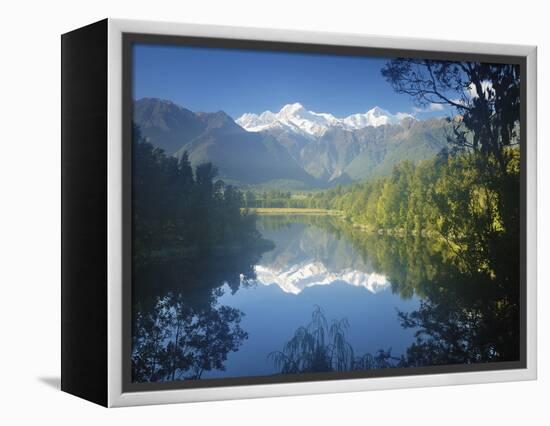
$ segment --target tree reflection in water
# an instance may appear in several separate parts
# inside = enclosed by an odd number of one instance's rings
[[[332,320],[329,324],[321,307],[316,306],[312,314],[312,321],[306,326],[299,327],[292,338],[288,341],[282,350],[270,353],[267,357],[272,360],[276,369],[282,374],[310,373],[335,371],[339,372],[377,368],[386,368],[396,366],[400,359],[391,355],[391,348],[387,351],[380,350],[374,355],[368,353],[358,357],[351,344],[345,339],[350,327],[347,319]]]
[[[322,217],[292,218],[313,224],[350,241],[363,258],[363,262],[371,265],[386,276],[391,283],[393,292],[403,298],[409,298],[416,294],[421,300],[419,309],[412,312],[398,312],[402,327],[416,329],[416,341],[397,359],[381,348],[376,355],[366,354],[362,364],[354,354],[353,348],[344,339],[349,324],[342,320],[327,328],[318,316],[323,314],[316,310],[311,325],[299,328],[283,349],[270,355],[280,373],[323,371],[345,371],[389,367],[406,367],[510,361],[519,361],[520,334],[519,323],[519,244],[514,234],[490,236],[482,243],[499,252],[493,257],[481,257],[475,247],[469,247],[466,240],[459,256],[450,249],[448,242],[438,238],[381,236],[376,233],[361,232],[350,223],[338,218]],[[273,220],[272,226],[284,226],[284,218]],[[471,245],[479,244],[478,240],[472,239]]]
[[[248,334],[239,326],[243,313],[236,309],[225,306],[201,308],[197,309],[184,303],[182,295],[176,296],[172,294],[159,299],[149,314],[138,312],[135,321],[132,364],[134,380],[140,382],[191,379],[200,379],[204,371],[215,369],[223,371],[228,352],[237,350]]]
[[[255,277],[253,268],[263,252],[272,248],[272,244],[262,238],[256,228],[256,216],[242,211],[243,197],[239,190],[216,179],[217,169],[212,163],[204,163],[193,168],[186,153],[177,159],[142,138],[139,127],[134,126],[132,134],[132,215],[132,279],[132,377],[137,382],[200,378],[204,371],[223,368],[228,353],[236,350],[248,335],[239,326],[243,314],[238,310],[215,304],[221,295],[219,288],[226,283],[233,292],[242,284]]]
[[[476,258],[474,252],[466,249],[458,257],[440,240],[421,239],[375,238],[372,244],[367,241],[373,238],[365,235],[355,235],[355,244],[367,251],[376,243],[373,264],[384,266],[383,270],[392,284],[392,290],[404,297],[416,294],[421,298],[420,309],[407,313],[400,312],[399,316],[403,327],[416,329],[417,341],[408,348],[401,364],[412,366],[463,364],[519,360],[520,335],[519,306],[519,245],[505,244],[510,249],[507,256],[500,256],[492,259]],[[493,241],[489,244],[499,244]]]
[[[167,262],[140,267],[134,275],[132,362],[133,382],[151,382],[196,379],[200,379],[204,372],[214,370],[225,370],[224,364],[229,353],[237,350],[249,335],[239,326],[244,313],[237,309],[226,306],[219,306],[217,302],[223,293],[221,286],[226,285],[233,293],[241,286],[247,286],[255,277],[253,265],[257,262],[262,252],[270,247],[266,242],[265,247],[245,250],[237,255],[215,256]]]
[[[459,256],[449,248],[447,241],[437,237],[403,236],[384,236],[359,230],[341,218],[304,216],[288,218],[262,218],[264,228],[281,228],[291,222],[304,221],[351,243],[357,255],[352,257],[330,249],[331,257],[343,261],[350,268],[366,265],[385,275],[392,286],[392,292],[404,299],[416,296],[421,300],[419,309],[397,313],[402,326],[416,330],[416,340],[401,354],[392,354],[390,349],[383,348],[373,353],[359,354],[346,339],[351,325],[344,319],[328,322],[321,308],[315,308],[311,323],[298,329],[283,348],[268,355],[277,371],[283,374],[314,372],[362,370],[385,368],[514,361],[519,360],[519,263],[508,259],[519,259],[519,243],[509,239],[511,234],[487,237],[482,246],[490,245],[497,253],[490,257],[481,257],[475,247],[479,240],[473,240],[471,249],[465,241]],[[134,380],[139,382],[200,379],[206,371],[223,370],[229,352],[237,351],[247,338],[247,333],[240,326],[243,313],[237,309],[219,305],[220,289],[225,284],[231,293],[255,280],[254,267],[262,255],[272,247],[267,243],[262,247],[233,253],[229,250],[218,254],[212,249],[208,254],[155,265],[140,266],[134,275],[134,323],[132,363]]]

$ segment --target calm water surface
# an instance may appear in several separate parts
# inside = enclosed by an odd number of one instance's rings
[[[201,378],[235,377],[273,374],[277,372],[268,354],[282,349],[299,326],[306,326],[311,320],[312,313],[316,307],[321,307],[328,321],[347,319],[349,326],[347,339],[356,354],[375,353],[380,349],[391,350],[393,355],[400,356],[414,340],[414,330],[401,328],[397,311],[408,312],[418,309],[419,299],[415,295],[405,298],[393,292],[391,284],[383,271],[374,269],[367,253],[360,253],[344,233],[333,226],[337,219],[319,217],[314,219],[295,216],[259,216],[258,228],[264,237],[274,243],[274,249],[264,254],[254,267],[257,278],[233,291],[226,285],[222,286],[223,294],[217,301],[218,306],[229,306],[244,313],[240,326],[249,334],[237,351],[229,353],[225,366],[225,371],[217,370],[206,371]],[[320,226],[325,220],[331,223],[330,227]]]

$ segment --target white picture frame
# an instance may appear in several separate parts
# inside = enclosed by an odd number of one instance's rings
[[[537,182],[537,52],[535,46],[478,43],[364,35],[204,25],[107,19],[107,256],[107,329],[106,340],[107,354],[106,405],[110,407],[285,396],[296,395],[377,390],[418,387],[530,380],[537,378],[537,214],[536,186]],[[471,55],[496,55],[517,56],[525,59],[525,74],[522,78],[526,93],[526,139],[525,143],[526,167],[526,281],[525,299],[526,315],[526,353],[525,368],[411,375],[303,382],[243,385],[198,388],[128,391],[124,389],[123,368],[124,356],[123,301],[124,248],[123,233],[124,175],[123,171],[124,153],[123,131],[124,115],[123,90],[124,83],[123,60],[124,56],[123,39],[125,34],[196,37],[339,46],[346,46]]]

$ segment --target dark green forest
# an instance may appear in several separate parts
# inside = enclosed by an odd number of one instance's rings
[[[138,128],[134,128],[133,157],[133,293],[132,372],[133,380],[137,382],[192,379],[199,379],[204,371],[215,369],[221,370],[229,352],[237,350],[248,334],[239,326],[243,313],[231,307],[217,305],[217,300],[222,294],[218,284],[224,282],[234,291],[254,278],[254,266],[263,252],[272,248],[271,243],[263,239],[256,228],[256,216],[240,211],[243,203],[241,192],[219,180],[215,180],[216,168],[208,162],[193,170],[186,156],[179,159],[169,156],[143,139]]]
[[[217,169],[210,163],[201,164],[193,170],[186,155],[178,159],[172,156],[167,156],[162,149],[156,148],[141,137],[139,129],[135,126],[133,149],[133,191],[134,261],[138,265],[175,258],[195,257],[198,253],[205,254],[227,253],[228,251],[239,252],[243,249],[260,244],[265,244],[255,226],[255,216],[240,210],[243,205],[243,197],[240,191],[234,187],[216,179]]]

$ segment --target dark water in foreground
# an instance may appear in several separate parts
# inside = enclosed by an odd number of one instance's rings
[[[511,262],[492,271],[483,257],[472,263],[453,253],[441,238],[383,236],[359,230],[341,219],[327,216],[258,216],[257,227],[263,238],[260,245],[247,250],[211,247],[205,256],[185,252],[173,261],[141,267],[134,276],[132,375],[136,382],[209,379],[293,373],[361,370],[375,368],[457,364],[519,360],[518,284],[514,279],[516,265]],[[503,271],[501,279],[494,271]]]

